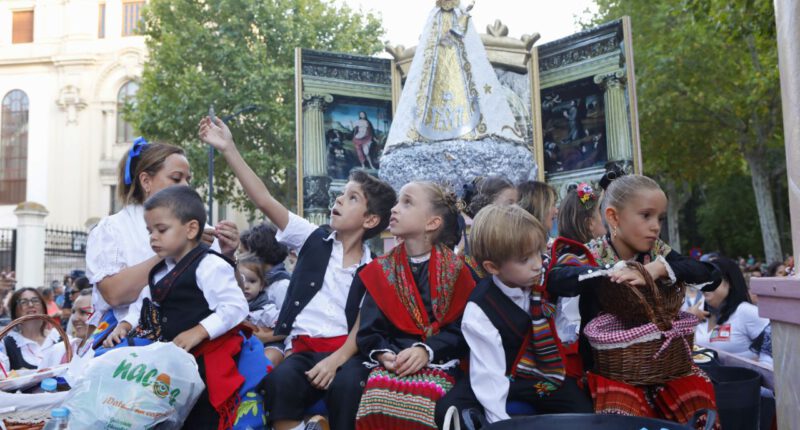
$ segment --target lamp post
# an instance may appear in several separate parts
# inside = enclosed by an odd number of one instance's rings
[[[214,148],[209,145],[208,150],[208,185],[209,189],[208,200],[208,222],[213,225],[213,201],[214,185],[213,181],[214,171]],[[232,120],[238,116],[245,113],[257,111],[261,109],[261,107],[257,105],[250,105],[236,111],[229,115],[224,116],[220,118],[223,123],[228,124]],[[214,107],[212,103],[209,109],[209,116],[213,121],[215,117]]]

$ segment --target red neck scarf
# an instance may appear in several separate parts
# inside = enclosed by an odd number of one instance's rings
[[[378,306],[395,327],[404,332],[420,336],[424,339],[438,333],[441,328],[460,317],[475,283],[464,261],[446,246],[438,245],[432,248],[428,268],[431,299],[434,321],[430,321],[410,268],[405,245],[400,244],[387,254],[375,259],[362,270],[359,275],[366,288]]]

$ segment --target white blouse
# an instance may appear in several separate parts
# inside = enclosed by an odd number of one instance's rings
[[[87,324],[97,326],[103,315],[112,308],[103,298],[96,285],[105,278],[116,274],[126,268],[139,264],[155,255],[151,247],[144,217],[144,210],[142,205],[127,205],[115,214],[104,218],[89,232],[86,251],[86,273],[89,280],[94,286],[92,298],[93,313]],[[122,321],[128,313],[128,305],[113,307],[114,314],[118,321]]]
[[[743,301],[730,316],[725,323],[716,325],[713,329],[709,331],[709,320],[702,322],[695,329],[695,344],[711,347],[746,358],[759,361],[772,365],[772,358],[766,354],[758,355],[749,350],[752,343],[770,323],[769,319],[759,317],[757,306]]]
[[[41,345],[32,340],[25,337],[17,331],[13,331],[8,334],[9,337],[13,338],[17,346],[21,351],[22,357],[24,361],[33,366],[39,366],[40,362],[45,358],[48,352],[53,346],[59,342],[59,333],[55,330],[50,330],[47,334]],[[0,363],[7,372],[10,371],[8,357],[3,345],[3,350],[0,354]]]

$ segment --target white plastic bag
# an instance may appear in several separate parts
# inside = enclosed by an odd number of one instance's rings
[[[205,387],[200,377],[194,357],[171,343],[155,343],[144,347],[126,347],[113,350],[88,361],[81,375],[71,382],[72,388],[64,404],[70,411],[70,427],[82,429],[149,429],[160,423],[159,428],[179,429]]]

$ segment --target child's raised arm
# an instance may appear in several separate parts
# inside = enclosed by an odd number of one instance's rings
[[[288,224],[289,216],[288,209],[273,197],[263,182],[247,164],[236,147],[229,129],[218,117],[213,123],[209,117],[205,117],[200,121],[198,134],[200,139],[220,151],[236,176],[249,197],[256,205],[275,225],[280,230],[284,230]]]

